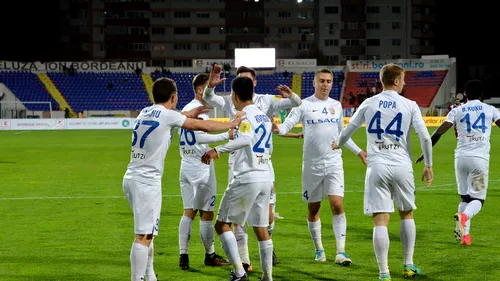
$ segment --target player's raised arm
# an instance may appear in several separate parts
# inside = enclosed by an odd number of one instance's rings
[[[280,135],[284,135],[290,131],[293,127],[301,121],[303,114],[303,108],[304,107],[301,106],[293,108],[289,115],[286,119],[284,123],[278,126],[275,124],[273,124],[273,133]]]
[[[274,111],[278,111],[284,109],[288,109],[293,108],[299,106],[302,102],[299,96],[291,90],[288,86],[284,85],[278,85],[276,89],[279,94],[284,99],[278,99],[280,100],[274,99],[273,101],[273,105]]]
[[[235,116],[230,122],[226,123],[209,120],[200,120],[189,118],[186,119],[181,127],[185,129],[192,130],[199,130],[207,132],[211,132],[224,131],[228,130],[232,128],[236,128],[244,118],[244,112],[238,112]]]
[[[226,106],[228,106],[225,98],[215,94],[214,90],[217,85],[224,83],[227,78],[221,78],[222,68],[220,65],[214,64],[211,70],[207,86],[204,91],[203,96],[203,100],[210,105],[219,109],[225,109]]]

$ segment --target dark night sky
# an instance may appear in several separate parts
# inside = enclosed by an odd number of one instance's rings
[[[451,1],[438,0],[437,13],[436,47],[438,54],[446,54],[457,57],[458,72],[464,74],[468,64],[493,63],[499,62],[498,55],[492,56],[498,53],[498,45],[492,42],[496,39],[500,24],[494,23],[496,19],[500,23],[498,16],[494,14],[495,10],[487,0],[477,0],[473,2],[463,2],[468,5],[462,5],[455,1],[451,6],[445,6]],[[25,10],[27,4],[20,1],[9,1],[10,7],[4,7],[8,4],[2,3],[2,17],[0,17],[1,42],[0,49],[0,60],[22,60],[26,61],[47,60],[57,60],[60,50],[58,46],[59,38],[59,1],[30,1],[30,10]]]

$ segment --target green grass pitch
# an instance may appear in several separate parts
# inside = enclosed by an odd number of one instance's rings
[[[133,216],[122,191],[122,178],[129,160],[131,132],[124,130],[97,130],[93,131],[0,131],[0,212],[1,216],[0,280],[40,281],[45,280],[130,280],[129,252],[133,238]],[[348,225],[346,251],[353,259],[352,266],[344,268],[334,265],[335,240],[331,224],[332,215],[325,200],[321,214],[323,239],[328,262],[320,265],[314,262],[314,247],[307,228],[307,206],[301,199],[302,140],[275,136],[273,162],[276,175],[277,211],[285,219],[276,221],[273,240],[280,263],[273,270],[274,280],[377,280],[378,270],[372,246],[372,218],[363,215],[363,193],[365,168],[356,156],[344,148],[345,190],[345,206]],[[464,248],[455,241],[453,235],[454,223],[453,216],[457,210],[459,198],[456,189],[453,160],[453,153],[456,143],[453,132],[448,132],[434,148],[434,165],[435,179],[431,188],[425,188],[420,179],[422,164],[415,165],[418,208],[415,213],[417,236],[414,260],[425,275],[416,278],[422,280],[499,280],[498,267],[500,263],[499,175],[500,159],[500,130],[493,128],[488,198],[484,207],[471,223],[472,247]],[[203,265],[204,251],[199,235],[199,218],[194,222],[190,246],[191,272],[181,271],[178,267],[178,226],[182,213],[182,203],[178,181],[180,160],[177,135],[168,151],[163,180],[163,203],[160,233],[155,242],[155,268],[160,280],[205,281],[228,280],[229,267],[208,268]],[[399,238],[399,217],[394,213],[389,229],[390,241],[389,265],[394,280],[402,280],[402,248]],[[218,189],[217,207],[227,183],[227,154],[216,162]],[[251,260],[255,266],[249,280],[257,280],[261,274],[257,241],[251,231],[249,242]],[[365,133],[361,129],[352,137],[360,147],[366,148]],[[413,159],[421,155],[418,139],[412,134]],[[217,237],[215,243],[217,253],[224,255]]]

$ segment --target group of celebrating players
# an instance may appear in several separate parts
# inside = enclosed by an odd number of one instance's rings
[[[401,238],[404,250],[403,275],[408,278],[422,274],[413,261],[416,230],[413,214],[415,208],[415,186],[409,140],[412,126],[421,142],[422,155],[416,160],[425,162],[421,178],[429,187],[433,181],[432,158],[432,147],[449,128],[455,127],[458,133],[455,154],[456,179],[461,200],[456,215],[455,237],[462,245],[470,245],[470,220],[479,212],[486,197],[488,180],[491,122],[500,125],[500,112],[495,108],[482,102],[482,83],[475,80],[467,82],[465,92],[468,102],[451,110],[445,121],[431,137],[416,103],[400,95],[405,84],[405,70],[396,64],[387,64],[379,72],[384,91],[362,102],[345,129],[341,103],[329,97],[334,75],[327,69],[317,70],[314,79],[315,94],[302,100],[288,86],[280,85],[276,89],[281,96],[254,94],[257,83],[255,70],[245,67],[238,68],[236,77],[231,83],[231,95],[219,96],[214,93],[214,88],[226,79],[221,77],[222,68],[215,64],[209,74],[198,74],[193,80],[194,99],[179,112],[175,111],[178,99],[176,83],[167,77],[154,81],[152,92],[155,105],[142,109],[133,127],[131,159],[123,180],[123,190],[133,211],[135,239],[130,252],[131,280],[157,281],[153,265],[154,252],[153,241],[158,232],[162,199],[161,182],[166,154],[174,133],[178,128],[181,159],[180,182],[184,211],[179,226],[180,269],[189,269],[188,247],[193,222],[199,210],[200,222],[200,234],[205,250],[205,266],[232,265],[230,281],[248,280],[247,272],[253,270],[249,257],[247,226],[252,227],[259,243],[262,281],[273,281],[272,269],[276,262],[272,238],[274,226],[274,208],[276,200],[272,159],[273,135],[304,138],[302,176],[302,200],[308,204],[308,228],[316,250],[315,261],[326,262],[326,253],[322,244],[320,212],[321,201],[327,197],[332,211],[332,225],[336,240],[335,263],[347,267],[353,262],[346,251],[346,217],[343,206],[344,188],[344,176],[341,147],[345,146],[367,166],[364,199],[364,213],[373,217],[373,246],[379,269],[379,281],[391,280],[388,264],[389,237],[387,227],[395,203],[400,214]],[[218,159],[221,153],[229,153],[228,186],[220,202],[215,224],[212,225],[216,200],[216,178],[213,160]],[[363,151],[349,137],[366,123],[367,151]],[[225,123],[209,120],[207,105],[223,110],[230,116],[230,122]],[[279,126],[273,120],[273,115],[284,109],[292,109],[285,121]],[[214,251],[214,229],[218,236],[228,261]],[[297,123],[302,123],[303,132],[297,135],[289,132]],[[211,148],[207,144],[228,140],[222,144]],[[213,135],[206,132],[222,132]]]

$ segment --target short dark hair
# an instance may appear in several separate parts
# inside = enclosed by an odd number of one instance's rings
[[[232,91],[238,96],[239,100],[244,101],[252,100],[254,91],[254,86],[253,81],[251,78],[243,76],[239,76],[234,79],[233,79],[231,87],[232,87]]]
[[[159,78],[153,83],[152,88],[152,92],[153,98],[155,103],[162,103],[167,102],[171,98],[173,94],[177,93],[177,89],[176,84],[174,80],[168,78],[162,77],[163,78]]]
[[[314,76],[314,80],[316,80],[319,74],[324,73],[332,75],[333,78],[333,74],[332,71],[329,70],[325,68],[322,69],[320,69],[316,71]]]
[[[249,72],[252,74],[254,81],[256,77],[256,73],[254,69],[244,66],[240,66],[237,70],[236,74],[239,75],[241,73]]]
[[[196,89],[201,86],[205,85],[209,79],[209,75],[205,73],[201,73],[197,75],[196,75],[193,80],[192,83],[194,92],[196,93]]]
[[[470,80],[466,83],[465,88],[465,94],[468,100],[472,100],[481,99],[483,96],[483,84],[480,80],[474,79],[475,80]]]

